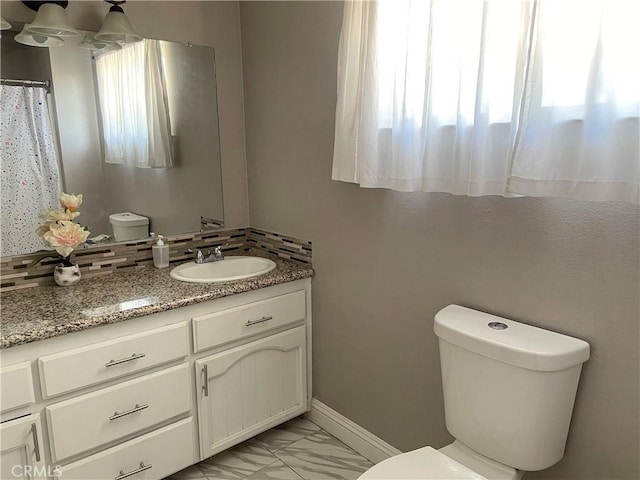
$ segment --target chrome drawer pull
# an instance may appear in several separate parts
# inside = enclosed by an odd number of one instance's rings
[[[274,318],[272,317],[274,316],[263,316],[263,317],[257,320],[251,320],[247,321],[245,325],[248,326],[250,326],[268,321]]]
[[[152,464],[146,465],[145,466],[143,462],[140,462],[140,467],[137,469],[130,472],[126,473],[125,474],[123,470],[120,470],[120,472],[118,476],[116,476],[114,480],[121,480],[123,479],[144,471],[152,468]]]
[[[37,427],[35,423],[31,423],[31,433],[33,437],[35,458],[38,463],[41,459],[37,430]]]
[[[114,413],[110,418],[109,416],[109,420],[114,420],[128,415],[145,409],[149,407],[148,403],[142,405],[136,404],[135,407],[130,410],[121,413],[115,412]]]
[[[208,368],[207,364],[205,364],[202,370],[204,378],[204,382],[202,388],[203,391],[205,396],[209,396],[208,374]]]
[[[127,362],[145,357],[145,353],[135,354],[135,353],[128,357],[117,360],[112,360],[105,364],[106,367],[109,367]]]

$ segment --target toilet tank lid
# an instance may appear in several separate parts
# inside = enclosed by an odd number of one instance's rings
[[[110,222],[112,225],[123,226],[128,226],[132,227],[134,226],[149,225],[149,218],[133,213],[129,212],[124,212],[122,213],[111,214],[109,217]]]
[[[449,305],[435,314],[434,332],[441,339],[477,354],[519,367],[540,371],[558,371],[567,369],[585,362],[589,357],[590,348],[588,343],[579,339],[457,305]]]

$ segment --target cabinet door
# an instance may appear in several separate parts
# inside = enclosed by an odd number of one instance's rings
[[[43,457],[42,434],[39,414],[33,414],[18,419],[5,422],[0,426],[1,454],[1,472],[0,476],[3,480],[14,479],[44,479],[48,476]]]
[[[305,327],[301,326],[254,342],[207,357],[195,362],[198,381],[198,404],[201,459],[206,458],[299,414],[306,410],[306,348]]]

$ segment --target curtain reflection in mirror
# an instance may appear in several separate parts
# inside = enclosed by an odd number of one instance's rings
[[[58,196],[61,190],[60,173],[47,99],[47,92],[45,88],[8,85],[0,85],[2,175],[1,202],[1,257],[20,254],[26,251],[35,251],[44,249],[42,241],[35,232],[39,224],[38,214],[45,210],[58,207]]]
[[[171,127],[161,49],[159,40],[146,40],[125,47],[121,50],[99,54],[96,58],[96,73],[98,84],[99,107],[101,112],[105,159],[106,163],[130,165],[141,168],[160,168],[173,166]]]

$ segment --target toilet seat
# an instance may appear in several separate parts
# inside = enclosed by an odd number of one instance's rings
[[[426,480],[430,479],[445,480],[487,480],[486,478],[435,449],[429,446],[394,456],[379,463],[365,472],[358,480],[390,480],[394,479],[411,480]]]

